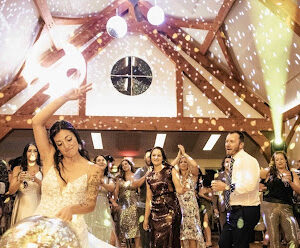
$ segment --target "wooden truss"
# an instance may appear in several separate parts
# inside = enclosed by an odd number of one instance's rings
[[[161,51],[173,61],[176,67],[177,111],[177,117],[170,118],[162,117],[123,117],[117,116],[111,117],[85,116],[85,95],[80,101],[79,116],[60,116],[59,119],[65,119],[73,123],[77,129],[109,130],[153,130],[176,131],[228,131],[239,130],[244,131],[258,144],[267,159],[270,155],[270,146],[266,137],[262,135],[261,131],[272,131],[272,126],[270,110],[267,104],[247,88],[240,79],[238,71],[228,49],[222,27],[223,22],[236,0],[225,0],[215,20],[200,21],[196,19],[184,21],[178,17],[166,16],[166,23],[156,28],[145,21],[139,22],[135,20],[132,6],[129,0],[117,0],[95,16],[84,18],[68,18],[52,17],[44,1],[40,0],[35,0],[48,29],[54,23],[67,25],[74,24],[81,24],[69,42],[75,46],[80,47],[95,37],[97,37],[82,53],[87,62],[107,46],[112,39],[107,33],[105,27],[107,20],[116,13],[116,7],[121,15],[128,16],[129,31],[146,35]],[[228,118],[198,118],[183,117],[183,76],[185,76],[213,102]],[[35,110],[43,104],[49,97],[43,93],[48,88],[47,84],[31,99],[12,115],[0,115],[0,140],[13,129],[31,129],[31,119]],[[178,47],[206,70],[265,118],[246,118],[217,90],[200,73],[178,50]],[[214,38],[218,41],[232,73],[229,75],[207,57],[207,52]],[[1,90],[0,107],[27,87],[28,83],[21,76]],[[49,66],[65,55],[63,50],[53,48],[42,54],[41,63],[45,66]],[[199,44],[194,40],[187,39],[188,34],[181,27],[208,30],[208,34],[203,44]],[[148,2],[140,1],[139,5],[144,16],[151,6]],[[55,116],[47,124],[52,123],[59,117]]]

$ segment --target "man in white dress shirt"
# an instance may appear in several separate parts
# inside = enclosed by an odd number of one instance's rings
[[[243,133],[236,131],[228,133],[225,143],[226,154],[232,156],[233,160],[231,183],[230,185],[218,180],[212,181],[212,187],[214,191],[225,191],[230,192],[229,204],[230,204],[226,222],[224,225],[219,242],[219,247],[224,248],[231,247],[248,248],[252,233],[255,226],[259,220],[260,216],[260,205],[259,190],[260,170],[259,165],[256,159],[244,151],[244,137]]]

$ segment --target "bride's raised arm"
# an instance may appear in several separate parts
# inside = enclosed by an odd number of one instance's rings
[[[43,163],[44,170],[53,164],[53,157],[55,150],[53,146],[49,141],[46,128],[46,123],[55,112],[65,103],[70,100],[75,100],[79,98],[79,96],[83,94],[91,89],[91,84],[87,85],[84,85],[77,89],[72,89],[63,95],[59,97],[50,103],[43,109],[37,114],[35,116],[32,120],[33,131],[36,144],[40,153],[40,156]]]

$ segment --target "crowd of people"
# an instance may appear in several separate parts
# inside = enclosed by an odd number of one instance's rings
[[[265,226],[264,244],[274,248],[278,248],[283,239],[291,247],[298,247],[298,226],[300,203],[298,195],[300,193],[299,168],[291,169],[286,154],[281,151],[273,154],[269,167],[261,169],[257,160],[244,150],[244,134],[238,131],[231,132],[226,136],[225,147],[226,155],[219,170],[213,178],[203,174],[195,160],[188,155],[183,146],[178,144],[178,155],[170,164],[162,147],[155,147],[146,151],[144,158],[145,164],[137,167],[129,160],[124,158],[118,166],[111,155],[98,155],[91,161],[77,131],[69,122],[62,120],[53,124],[48,133],[45,124],[56,111],[67,101],[76,100],[82,94],[90,90],[90,84],[70,91],[49,104],[32,119],[35,142],[25,146],[22,156],[7,162],[1,160],[0,185],[0,222],[2,234],[12,225],[29,216],[37,215],[56,217],[68,222],[76,233],[83,248],[93,247],[180,248],[203,248],[212,246],[211,232],[216,222],[219,233],[219,248],[248,247],[253,240],[254,229],[262,215]]]

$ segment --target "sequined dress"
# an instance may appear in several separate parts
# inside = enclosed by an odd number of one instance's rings
[[[41,194],[41,186],[36,182],[34,182],[30,180],[27,181],[27,185],[25,188],[23,183],[21,183],[16,196],[14,203],[12,215],[11,220],[11,225],[12,225],[25,218],[33,215],[33,214],[40,202]],[[38,179],[42,180],[42,176],[41,172],[37,172],[35,175]]]
[[[180,233],[181,217],[181,213],[178,200],[176,196],[175,189],[172,180],[172,167],[169,165],[164,165],[163,170],[156,172],[154,171],[150,172],[146,179],[152,193],[151,210],[149,220],[149,224],[151,231],[151,248],[180,248]]]
[[[189,247],[188,240],[197,240],[197,248],[205,248],[206,246],[203,238],[199,210],[195,190],[195,183],[191,175],[189,175],[184,183],[182,178],[184,177],[180,176],[180,180],[181,184],[188,185],[189,189],[188,191],[181,195],[177,194],[177,195],[181,209],[182,215],[182,220],[180,232],[180,238],[183,242],[182,248]]]
[[[35,211],[34,215],[38,215],[50,217],[54,217],[62,208],[72,205],[80,204],[85,202],[86,200],[87,185],[88,175],[84,174],[75,180],[68,183],[62,190],[58,180],[59,180],[54,167],[51,167],[48,171],[44,178],[42,182],[42,192],[40,204]],[[87,226],[84,219],[84,216],[80,214],[73,215],[71,223],[70,224],[71,226],[76,233],[81,245],[81,248],[103,247],[113,247],[98,239],[88,232]]]
[[[100,186],[100,187],[97,199],[96,206],[93,212],[84,215],[85,220],[88,226],[88,230],[94,235],[98,238],[105,242],[109,243],[111,239],[111,235],[114,230],[114,223],[112,219],[110,206],[109,204],[108,195],[107,197],[108,191],[102,186]],[[103,180],[105,184],[107,184],[112,180],[105,176]]]
[[[121,240],[134,238],[140,236],[139,228],[138,223],[138,217],[137,208],[138,196],[137,192],[135,188],[131,187],[130,181],[125,181],[121,179],[120,178],[119,189],[119,199],[118,204],[120,207],[120,219],[119,217],[120,225],[120,230]]]

